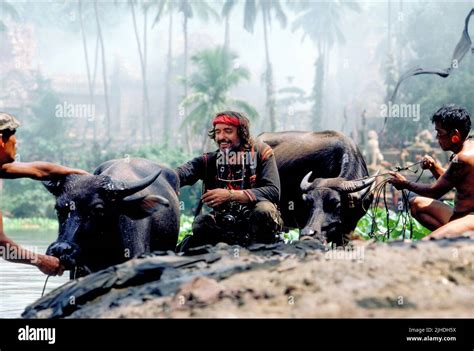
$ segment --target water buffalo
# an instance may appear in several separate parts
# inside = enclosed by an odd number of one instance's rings
[[[354,181],[368,175],[366,164],[359,150],[353,141],[341,133],[333,131],[313,132],[295,132],[262,133],[258,138],[271,146],[275,155],[281,181],[281,195],[280,206],[285,227],[301,229],[300,235],[316,236],[326,241],[343,244],[348,236],[355,228],[359,219],[363,216],[372,199],[371,195],[367,196],[362,205],[362,198],[376,178]]]
[[[92,176],[70,175],[58,181],[45,183],[46,188],[56,197],[56,207],[59,223],[59,235],[57,240],[48,247],[47,254],[58,257],[66,268],[71,270],[71,277],[85,275],[125,261],[135,256],[155,250],[174,250],[177,243],[179,228],[179,201],[177,195],[179,187],[179,181],[175,172],[168,168],[145,159],[122,159],[108,161],[100,165]]]

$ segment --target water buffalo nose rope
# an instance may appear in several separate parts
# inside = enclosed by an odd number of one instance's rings
[[[48,280],[50,276],[49,274],[46,278],[42,292],[41,297],[45,296],[44,295],[44,294]]]
[[[402,235],[404,240],[406,236],[407,224],[409,224],[410,232],[409,238],[411,239],[413,235],[413,219],[410,213],[409,192],[403,189],[401,201],[402,208],[399,207],[400,213],[395,224],[390,227],[390,215],[389,208],[386,197],[386,188],[390,179],[386,178],[365,194],[361,200],[363,208],[371,219],[371,229],[369,235],[369,237],[377,239],[387,240],[390,238],[390,234],[399,224],[400,220],[402,220]],[[379,231],[379,224],[377,221],[377,210],[381,207],[379,205],[382,199],[386,215],[385,221],[386,223],[386,231]],[[424,161],[420,161],[409,166],[403,167],[397,167],[392,171],[399,172],[406,170],[416,173],[419,171],[410,169]],[[374,197],[370,204],[368,209],[364,207],[364,202],[367,197],[373,195]],[[371,176],[361,179],[367,179],[375,177],[390,175],[391,173],[387,172],[379,175]],[[417,183],[422,176],[424,171],[423,168],[416,181]]]

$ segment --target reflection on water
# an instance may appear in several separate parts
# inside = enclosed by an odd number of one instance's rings
[[[0,318],[19,318],[27,305],[28,305],[40,298],[44,285],[47,276],[40,272],[36,267],[23,264],[16,264],[8,262],[0,258]],[[12,240],[23,246],[32,247],[37,247],[37,252],[44,253],[47,247],[57,236],[57,232],[47,232],[35,230],[30,230],[26,231],[8,231],[7,234]],[[68,271],[62,277],[50,277],[46,287],[45,294],[68,281]]]

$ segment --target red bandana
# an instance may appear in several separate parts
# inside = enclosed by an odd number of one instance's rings
[[[213,121],[213,126],[220,123],[231,125],[238,127],[240,125],[240,121],[237,117],[233,117],[228,115],[218,115]]]

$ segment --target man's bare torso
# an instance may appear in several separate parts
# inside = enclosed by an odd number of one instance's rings
[[[453,184],[457,191],[454,210],[455,213],[466,212],[474,212],[474,143],[468,140],[464,144],[463,148],[453,159],[444,176],[449,182]]]

